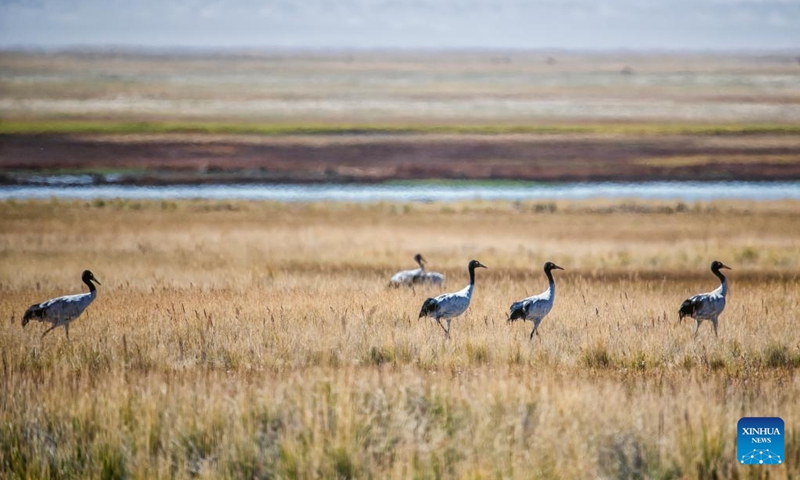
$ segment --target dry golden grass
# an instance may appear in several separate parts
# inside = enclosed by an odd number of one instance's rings
[[[5,478],[58,477],[148,478],[167,477],[343,477],[672,478],[797,477],[800,473],[800,383],[795,374],[800,358],[795,322],[800,304],[800,202],[733,202],[702,204],[602,202],[327,205],[242,202],[53,201],[0,203],[0,379],[0,476]],[[390,273],[410,266],[417,250],[429,257],[431,269],[446,272],[449,292],[467,283],[466,262],[475,257],[491,268],[478,274],[475,297],[467,315],[454,321],[450,343],[432,321],[415,319],[421,302],[436,291],[386,288]],[[103,283],[96,301],[71,327],[71,344],[60,329],[41,339],[42,324],[20,328],[21,313],[33,302],[82,289],[78,275],[89,267]],[[741,416],[780,416],[786,421],[786,463],[775,467],[743,467],[736,463],[736,423]],[[687,295],[716,287],[707,265],[716,258],[732,266],[731,291],[716,339],[707,323],[692,340],[693,322],[677,325],[677,307]],[[546,287],[540,264],[551,259],[568,269],[557,273],[557,304],[533,342],[527,341],[531,325],[505,323],[509,303]]]

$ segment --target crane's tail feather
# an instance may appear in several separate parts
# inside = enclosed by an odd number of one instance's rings
[[[679,323],[686,317],[693,317],[701,306],[700,302],[690,299],[686,299],[682,304],[679,310]]]
[[[41,307],[40,304],[34,304],[29,307],[26,311],[23,317],[22,322],[22,326],[24,327],[28,324],[30,320],[35,319],[41,320],[45,319],[46,313],[45,308]]]
[[[427,298],[424,302],[420,311],[419,318],[425,317],[435,313],[438,308],[438,304],[434,298]]]
[[[509,314],[508,321],[513,321],[521,319],[524,320],[525,316],[524,307],[524,302],[517,302],[512,304],[510,308],[510,312]]]

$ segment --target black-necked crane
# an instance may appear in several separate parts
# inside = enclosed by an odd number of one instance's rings
[[[461,315],[466,311],[469,306],[474,289],[476,268],[488,268],[477,260],[471,260],[468,265],[470,283],[464,288],[458,292],[442,294],[436,297],[426,299],[423,304],[418,318],[426,317],[430,317],[436,320],[440,327],[444,330],[446,338],[450,338],[450,328],[452,319]],[[445,319],[447,324],[446,328],[441,324],[441,319]]]
[[[435,272],[427,272],[424,265],[427,261],[419,252],[413,257],[419,267],[416,269],[400,271],[391,277],[389,285],[397,287],[404,285],[410,286],[420,284],[426,284],[440,286],[444,284],[445,278],[443,274]]]
[[[509,321],[522,320],[532,321],[534,325],[529,338],[533,339],[534,334],[538,335],[538,327],[544,318],[551,310],[554,304],[556,290],[552,270],[563,270],[563,268],[549,261],[544,264],[544,272],[549,282],[548,289],[541,294],[529,297],[514,303],[510,307]]]
[[[694,333],[695,337],[698,332],[700,324],[705,320],[711,320],[715,335],[718,335],[718,318],[725,308],[728,285],[726,277],[719,271],[722,269],[729,269],[731,268],[716,260],[711,263],[710,268],[713,274],[719,278],[720,282],[720,286],[711,292],[695,295],[685,300],[681,305],[679,312],[679,321],[681,324],[684,317],[690,317],[696,320],[696,327]]]
[[[436,272],[429,272],[425,271],[422,275],[420,283],[428,285],[439,286],[443,286],[445,282],[445,278],[444,274]]]
[[[82,274],[82,280],[89,288],[89,292],[80,294],[70,295],[55,298],[36,304],[30,306],[25,313],[22,322],[23,328],[28,324],[30,320],[35,320],[52,324],[52,326],[42,334],[42,337],[59,326],[64,326],[67,339],[69,339],[69,324],[81,315],[86,308],[93,302],[96,297],[97,293],[96,287],[92,282],[100,283],[89,270],[85,270]]]

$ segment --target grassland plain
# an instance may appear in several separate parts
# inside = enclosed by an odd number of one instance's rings
[[[591,54],[559,51],[392,52],[270,51],[68,50],[64,51],[0,51],[0,184],[38,182],[42,173],[89,173],[97,180],[133,184],[309,182],[375,182],[429,179],[512,179],[530,181],[783,180],[800,178],[800,71],[794,54],[647,54],[624,52]]]
[[[795,324],[800,306],[800,207],[798,202],[653,203],[608,201],[537,203],[470,202],[449,204],[290,204],[200,201],[196,202],[56,201],[0,202],[0,383],[0,476],[7,478],[213,478],[409,478],[796,478],[800,473],[800,381],[800,347]],[[416,318],[421,302],[436,291],[386,288],[391,272],[410,266],[417,250],[448,276],[448,292],[466,284],[466,261],[477,257],[490,268],[478,272],[476,293],[467,315],[454,321],[452,341],[446,343],[437,325]],[[81,289],[79,274],[90,267],[102,283],[97,301],[73,326],[69,344],[60,329],[41,339],[42,325],[19,326],[22,313],[30,303]],[[753,467],[736,464],[736,423],[740,416],[781,416],[786,422],[786,462],[779,467]],[[707,268],[713,258],[732,265],[729,302],[716,339],[707,324],[693,340],[693,325],[677,323],[677,307],[688,294],[712,289],[716,281]],[[557,273],[558,299],[538,338],[528,342],[529,325],[505,323],[510,302],[546,288],[540,264],[553,259],[568,270]]]
[[[344,124],[405,123],[527,124],[540,122],[621,121],[631,122],[796,123],[800,120],[800,79],[795,54],[639,54],[635,53],[583,54],[564,52],[343,52],[257,51],[250,52],[88,51],[73,50],[57,52],[0,51],[0,117],[6,119],[50,119],[142,121],[233,121],[304,124],[311,122]]]

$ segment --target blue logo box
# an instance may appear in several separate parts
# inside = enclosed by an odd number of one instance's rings
[[[737,451],[738,459],[741,464],[758,465],[775,465],[783,463],[785,457],[784,428],[784,421],[777,417],[742,417],[737,424]]]

